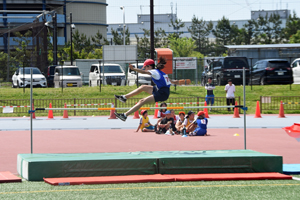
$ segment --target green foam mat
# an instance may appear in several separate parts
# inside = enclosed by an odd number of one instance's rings
[[[274,155],[262,153],[250,150],[222,150],[218,151],[161,151],[139,152],[100,153],[66,154],[18,154],[17,165],[18,173],[24,178],[30,181],[41,181],[45,178],[72,177],[107,176],[131,175],[162,174],[182,174],[205,173],[234,173],[257,172],[282,172],[282,157]]]

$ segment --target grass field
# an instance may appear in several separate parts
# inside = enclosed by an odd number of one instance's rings
[[[0,199],[239,199],[237,200],[246,199],[293,199],[298,200],[300,197],[299,188],[300,190],[300,181],[292,180],[262,180],[260,181],[229,181],[195,182],[182,182],[160,183],[112,184],[102,185],[90,185],[68,186],[52,186],[43,182],[31,182],[25,181],[22,183],[12,183],[0,184]]]
[[[100,92],[98,87],[89,87],[85,86],[81,88],[64,88],[62,93],[62,88],[33,88],[33,99],[59,99],[82,98],[113,98],[115,94],[124,94],[134,90],[137,86],[106,86],[102,87],[102,91]],[[290,85],[267,85],[265,86],[253,86],[251,91],[251,86],[246,86],[246,105],[248,108],[248,114],[254,114],[256,107],[256,103],[260,98],[260,96],[299,96],[300,89],[300,85],[292,85],[290,91]],[[178,86],[175,92],[175,87],[171,87],[171,93],[170,97],[205,97],[206,93],[205,87],[197,86]],[[18,88],[13,89],[7,86],[8,87],[0,87],[0,102],[4,100],[23,99],[30,99],[30,89],[26,88],[24,93],[22,88],[16,89]],[[216,97],[224,97],[225,95],[224,86],[217,86],[214,92]],[[235,96],[241,96],[243,102],[243,86],[237,85]],[[277,110],[273,111],[267,111],[264,113],[273,114],[278,114]],[[286,113],[300,113],[300,110],[295,110],[293,111],[286,111]],[[137,98],[147,96],[147,93],[142,93],[137,96]]]

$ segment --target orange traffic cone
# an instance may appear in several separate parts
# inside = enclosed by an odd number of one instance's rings
[[[137,110],[134,114],[133,120],[134,119],[139,119],[140,118],[139,115],[139,111]]]
[[[261,115],[260,110],[259,101],[257,101],[256,112],[254,118],[262,118]]]
[[[157,119],[158,117],[157,118],[158,114],[158,109],[155,109],[155,111],[153,119]],[[158,107],[158,103],[157,101],[155,107]]]
[[[63,119],[68,119],[68,112],[69,111],[65,110],[63,112]],[[67,106],[65,102],[64,108],[67,108]]]
[[[110,113],[110,117],[107,119],[117,119],[115,115],[115,110],[111,110]],[[111,108],[114,108],[114,104],[112,102]]]
[[[281,118],[285,118],[284,111],[283,102],[281,101],[280,103],[279,116],[277,117]]]
[[[33,112],[32,115],[32,119],[36,119],[35,112]],[[34,110],[34,104],[32,104],[32,109],[30,110]]]
[[[240,118],[239,113],[238,107],[235,107],[234,110],[234,114],[233,118]],[[235,105],[237,105],[237,101],[236,100]]]
[[[205,107],[204,110],[203,110],[205,114],[205,118],[209,118],[208,111],[207,107],[206,109]],[[204,106],[207,106],[207,102],[205,100]]]
[[[48,113],[48,119],[53,119],[53,110],[49,110]],[[49,108],[52,108],[52,104],[50,102],[49,104]]]

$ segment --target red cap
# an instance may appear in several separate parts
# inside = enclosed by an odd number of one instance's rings
[[[149,59],[145,60],[145,61],[143,65],[143,67],[150,65],[155,64],[154,60],[150,59]]]
[[[141,113],[142,116],[145,112],[148,112],[146,110],[142,110]]]
[[[202,116],[200,115],[206,114],[202,111],[199,111],[197,115],[198,116]]]
[[[180,114],[178,115],[182,114],[185,115],[185,113],[186,112],[182,111],[178,113]]]

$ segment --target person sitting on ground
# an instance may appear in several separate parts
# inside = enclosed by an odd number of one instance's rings
[[[158,129],[156,133],[159,134],[165,133],[168,131],[166,130],[172,129],[172,133],[170,130],[170,134],[173,134],[173,131],[177,131],[176,130],[174,123],[174,119],[171,117],[171,113],[170,111],[166,111],[165,113],[166,115],[167,116],[160,120],[159,120],[157,124],[157,129]]]
[[[157,114],[157,117],[160,118],[164,118],[165,116],[165,112],[168,110],[166,109],[160,109]],[[160,105],[160,107],[167,107],[167,104],[164,102],[163,101]]]
[[[176,125],[178,118],[175,114],[175,112],[172,108],[170,111],[171,112],[171,116],[174,120],[174,125]]]
[[[187,127],[187,131],[190,132],[190,136],[209,136],[209,134],[207,134],[207,127],[208,121],[206,117],[205,119],[205,113],[203,111],[199,111],[197,115],[198,116],[196,120],[194,120],[194,122]]]
[[[141,116],[139,125],[136,131],[137,133],[139,130],[140,128],[142,132],[154,132],[154,126],[150,123],[147,111],[146,110],[142,110],[141,113],[142,116]]]
[[[185,119],[183,124],[185,128],[186,130],[189,125],[193,123],[195,115],[193,111],[189,111],[186,117],[186,119]],[[187,134],[190,132],[187,130],[186,131],[186,135]]]
[[[181,111],[180,113],[179,111],[179,117],[175,125],[176,128],[178,132],[181,132],[184,127],[184,124],[183,123],[185,119],[185,112]]]

